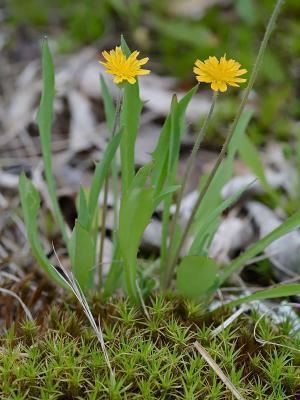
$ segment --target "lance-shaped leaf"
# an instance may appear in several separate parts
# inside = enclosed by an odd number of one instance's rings
[[[148,177],[147,174],[150,170],[150,166],[147,165],[141,169],[132,182],[127,192],[123,196],[121,200],[118,236],[119,240],[120,252],[124,260],[124,270],[126,287],[129,295],[133,301],[138,302],[138,295],[136,286],[137,272],[137,255],[140,242],[145,229],[149,223],[153,212],[154,204],[154,188],[144,186]]]
[[[40,242],[37,224],[38,217],[38,213],[40,208],[40,198],[39,194],[37,190],[29,179],[24,175],[26,174],[21,174],[19,181],[19,188],[24,219],[28,239],[34,256],[39,264],[52,279],[57,283],[63,287],[67,287],[54,268],[49,261],[44,252]]]
[[[76,222],[72,234],[70,242],[72,269],[75,278],[79,285],[81,289],[85,292],[93,287],[94,280],[95,260],[95,243],[93,233],[87,230],[77,221]]]
[[[51,201],[54,217],[59,226],[66,244],[68,246],[69,238],[67,233],[66,226],[59,205],[56,191],[56,187],[54,177],[52,170],[51,147],[51,134],[53,115],[53,104],[55,92],[54,72],[54,68],[52,59],[47,40],[44,40],[42,47],[42,60],[43,80],[42,95],[37,118],[43,158],[45,175],[49,194]]]

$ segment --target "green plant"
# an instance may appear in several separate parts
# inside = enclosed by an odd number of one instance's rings
[[[222,211],[241,194],[238,193],[222,203],[219,193],[221,188],[232,173],[233,160],[241,145],[251,148],[244,133],[252,114],[245,107],[259,70],[271,34],[281,7],[283,0],[278,0],[268,25],[251,74],[236,115],[215,165],[206,180],[201,185],[199,195],[186,226],[180,227],[177,220],[185,182],[178,184],[176,177],[181,138],[184,133],[184,118],[186,109],[199,86],[192,88],[180,101],[174,94],[169,113],[165,121],[156,147],[152,155],[153,161],[135,172],[134,159],[134,150],[142,107],[136,76],[150,72],[139,68],[148,60],[137,60],[137,52],[131,53],[122,36],[121,47],[109,53],[104,52],[105,64],[109,72],[115,75],[115,82],[120,84],[120,98],[116,108],[102,77],[101,83],[108,129],[111,133],[111,138],[102,160],[97,163],[89,190],[80,189],[77,219],[72,234],[68,232],[58,205],[54,179],[51,170],[51,126],[54,92],[54,69],[47,41],[43,42],[43,89],[38,118],[45,172],[54,217],[61,230],[71,261],[73,275],[81,290],[85,293],[95,289],[96,279],[98,224],[98,198],[103,187],[107,199],[109,173],[112,169],[114,192],[116,196],[116,181],[118,173],[115,161],[116,152],[120,149],[121,161],[120,173],[122,183],[120,208],[115,197],[115,217],[114,254],[107,280],[102,279],[102,260],[104,233],[103,227],[100,248],[99,290],[108,299],[118,287],[123,287],[133,303],[142,302],[143,270],[139,268],[138,251],[142,235],[158,205],[163,203],[163,227],[161,248],[160,281],[162,289],[169,289],[177,270],[176,286],[178,293],[201,300],[208,301],[218,288],[249,259],[261,251],[274,240],[300,226],[300,211],[287,219],[283,224],[242,254],[228,266],[222,269],[207,256],[207,248],[217,227],[218,219]],[[68,281],[55,270],[43,252],[38,236],[36,219],[39,207],[39,194],[27,177],[23,174],[20,179],[21,200],[27,232],[35,256],[42,267],[62,286],[68,287]],[[238,304],[250,300],[299,294],[300,285],[281,285],[239,300]],[[193,160],[213,115],[217,95],[213,99],[211,109],[195,142],[194,147],[187,165],[186,180]],[[212,83],[213,91],[225,91],[228,87],[224,83],[231,84],[236,81],[229,75],[223,82],[204,80]],[[194,239],[188,253],[182,257],[179,266],[178,261],[187,238],[192,231]],[[179,191],[176,211],[173,219],[170,211],[174,194]],[[256,171],[267,189],[274,195],[267,185],[261,167],[257,164]],[[247,153],[249,163],[256,161],[254,151]],[[105,223],[106,203],[101,218]],[[120,72],[116,60],[125,70]],[[232,60],[224,60],[220,62],[231,64]]]
[[[103,354],[99,349],[92,330],[83,317],[82,311],[72,299],[66,297],[60,305],[50,306],[49,315],[40,316],[39,322],[17,324],[0,337],[0,392],[3,399],[60,399],[64,397],[76,399],[164,399],[172,398],[189,400],[202,398],[216,400],[232,399],[232,394],[217,377],[215,372],[195,350],[192,344],[198,339],[245,399],[275,400],[293,398],[300,386],[299,362],[299,337],[283,324],[276,327],[265,317],[260,321],[257,333],[259,337],[273,343],[262,345],[255,341],[253,335],[255,323],[260,315],[242,315],[216,337],[212,335],[214,328],[218,327],[231,313],[230,309],[222,309],[209,316],[204,312],[190,317],[189,312],[196,307],[194,301],[170,298],[166,296],[153,296],[146,303],[148,317],[138,308],[130,305],[126,299],[117,298],[104,305],[100,298],[91,300],[91,310],[96,319],[100,308],[103,331],[116,380],[112,382]],[[155,322],[157,329],[152,330]]]

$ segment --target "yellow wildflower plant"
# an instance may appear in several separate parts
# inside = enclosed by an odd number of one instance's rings
[[[240,83],[246,82],[246,79],[239,77],[244,74],[248,71],[245,69],[240,69],[241,64],[232,59],[227,60],[225,55],[219,60],[215,57],[210,57],[203,62],[198,59],[195,61],[195,65],[193,70],[196,75],[197,81],[211,84],[211,89],[215,91],[219,91],[224,92],[227,90],[227,86],[236,86],[238,87]]]
[[[106,73],[110,74],[114,76],[114,83],[119,84],[127,80],[130,84],[134,84],[136,81],[136,77],[142,75],[146,75],[150,73],[150,70],[142,69],[141,66],[147,63],[149,59],[148,57],[138,60],[137,58],[140,52],[136,51],[132,52],[127,58],[120,47],[117,47],[113,50],[107,51],[103,51],[102,54],[105,60],[100,62],[106,69]]]

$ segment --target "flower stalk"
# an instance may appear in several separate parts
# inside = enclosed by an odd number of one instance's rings
[[[274,27],[282,5],[285,0],[277,0],[275,7],[269,21],[262,41],[259,50],[254,66],[240,104],[235,118],[228,135],[224,143],[214,166],[203,189],[200,193],[194,206],[188,221],[184,229],[183,233],[171,264],[170,271],[166,285],[166,289],[170,285],[172,277],[174,271],[182,249],[190,232],[194,219],[212,181],[223,161],[226,157],[229,146],[234,133],[247,102],[263,60],[263,57],[269,40]]]

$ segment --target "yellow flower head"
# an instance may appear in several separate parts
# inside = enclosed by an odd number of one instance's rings
[[[199,60],[196,60],[194,69],[193,70],[196,75],[196,79],[200,82],[211,83],[211,90],[225,92],[227,89],[227,85],[232,86],[239,86],[238,83],[246,82],[246,79],[239,77],[244,74],[248,72],[246,69],[240,69],[241,65],[239,63],[232,59],[227,60],[225,55],[219,60],[215,57],[210,57],[203,62]]]
[[[149,58],[144,58],[140,60],[136,59],[140,52],[135,51],[128,56],[127,58],[120,47],[116,47],[115,50],[108,51],[103,51],[102,54],[105,60],[99,62],[106,67],[106,73],[114,75],[114,82],[117,84],[127,81],[131,84],[134,84],[136,81],[136,77],[140,75],[146,75],[150,73],[150,70],[142,69],[140,67],[148,62]]]

